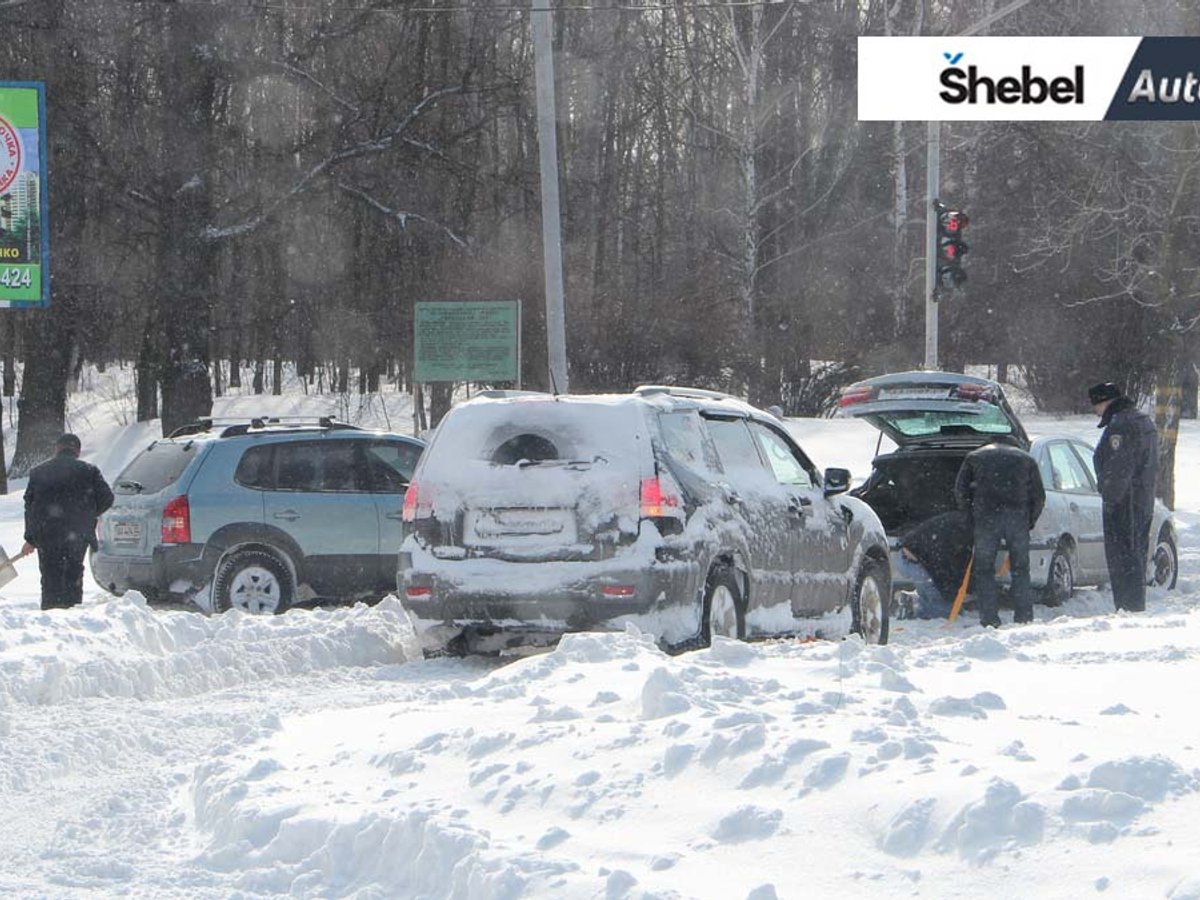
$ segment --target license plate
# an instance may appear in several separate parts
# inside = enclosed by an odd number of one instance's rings
[[[895,388],[881,388],[876,398],[881,400],[898,399],[947,399],[949,395],[949,389],[944,387],[940,388],[914,387],[899,387]]]
[[[532,543],[542,541],[557,543],[573,543],[576,538],[576,524],[574,511],[569,509],[529,508],[506,508],[468,511],[466,526],[466,534],[469,543],[484,544]]]
[[[116,522],[113,527],[113,537],[116,542],[136,542],[140,540],[142,532],[142,528],[141,523],[135,522]]]

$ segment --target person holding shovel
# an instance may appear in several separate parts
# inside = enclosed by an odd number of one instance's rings
[[[1011,435],[999,435],[992,442],[969,453],[962,464],[956,481],[955,492],[959,509],[969,513],[974,522],[974,592],[982,626],[997,627],[1001,624],[997,609],[997,590],[995,561],[1002,539],[1008,550],[1012,576],[1011,589],[1014,608],[1014,623],[1032,622],[1033,615],[1029,570],[1029,535],[1044,507],[1045,493],[1037,463]]]
[[[113,504],[114,496],[98,468],[80,460],[81,442],[76,435],[67,433],[58,438],[55,444],[56,456],[32,469],[24,496],[25,508],[25,540],[22,556],[37,550],[41,577],[41,606],[43,610],[69,608],[82,603],[83,560],[89,547],[96,548],[96,519]]]

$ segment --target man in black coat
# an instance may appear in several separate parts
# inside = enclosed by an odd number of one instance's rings
[[[32,469],[25,493],[25,552],[38,551],[41,580],[41,606],[42,610],[68,608],[82,603],[83,561],[87,548],[96,546],[95,528],[98,516],[112,505],[114,496],[97,467],[78,459],[82,444],[75,434],[64,434],[55,442],[56,456]]]
[[[947,616],[963,580],[972,550],[973,539],[971,518],[963,511],[949,511],[934,516],[916,525],[904,534],[899,543],[901,559],[896,565],[915,581],[918,604],[913,610],[914,618],[934,618]],[[920,574],[927,576],[928,582],[921,579]]]
[[[1116,608],[1132,611],[1145,611],[1146,568],[1158,465],[1158,438],[1154,422],[1110,381],[1089,388],[1088,396],[1104,430],[1094,452],[1094,465],[1103,502],[1103,523],[1106,557]]]
[[[955,492],[959,508],[971,514],[974,524],[974,592],[982,626],[999,627],[995,560],[1002,540],[1008,550],[1011,569],[1011,588],[1015,623],[1031,622],[1033,617],[1029,570],[1029,534],[1044,508],[1045,495],[1040,472],[1035,460],[1010,436],[1004,435],[966,455],[957,477]]]

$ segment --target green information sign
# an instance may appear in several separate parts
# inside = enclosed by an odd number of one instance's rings
[[[23,308],[45,306],[49,303],[49,266],[48,196],[46,178],[45,93],[41,82],[0,82],[0,308]]]
[[[520,300],[498,300],[492,301],[436,302],[416,302],[414,325],[414,378],[418,382],[474,381],[485,382],[518,381],[519,377],[520,351]]]

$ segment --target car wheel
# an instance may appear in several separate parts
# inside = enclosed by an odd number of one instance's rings
[[[1047,579],[1047,583],[1042,597],[1045,607],[1059,607],[1074,594],[1074,585],[1073,562],[1069,549],[1062,547],[1056,549],[1051,559]]]
[[[714,635],[740,640],[745,638],[745,616],[744,601],[737,577],[729,568],[723,566],[712,569],[707,580],[704,599],[701,641],[703,646],[709,646]]]
[[[867,644],[886,644],[889,636],[890,578],[885,564],[869,558],[864,564],[857,579],[852,602],[852,632],[861,636]]]
[[[1178,572],[1178,551],[1174,540],[1168,532],[1164,531],[1160,536],[1152,554],[1150,564],[1150,585],[1170,590],[1176,587]]]
[[[290,570],[278,557],[264,550],[241,550],[228,555],[222,559],[218,565],[213,584],[214,605],[218,612],[236,609],[255,614],[272,614],[285,612],[292,604],[294,592]]]

